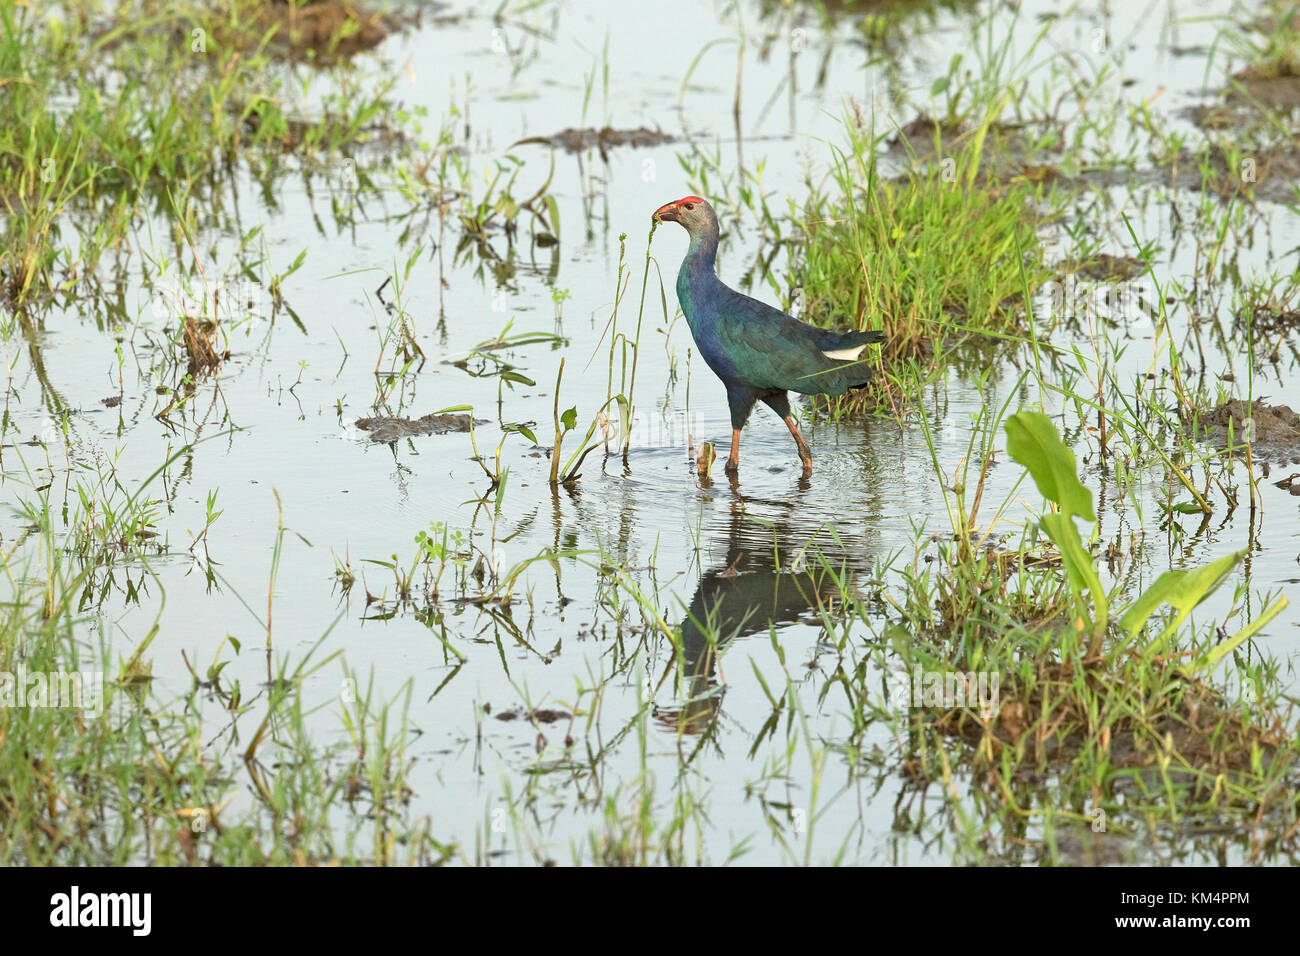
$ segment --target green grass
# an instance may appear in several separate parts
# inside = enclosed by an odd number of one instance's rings
[[[1259,78],[1293,77],[1300,76],[1300,6],[1289,0],[1268,0],[1255,16],[1241,24],[1240,29],[1226,31],[1226,44],[1230,52],[1247,60],[1252,74]]]
[[[156,204],[184,208],[191,200],[204,200],[230,176],[232,162],[242,160],[266,183],[274,179],[286,150],[308,157],[337,158],[373,136],[385,117],[388,83],[371,84],[365,96],[326,93],[323,112],[308,117],[295,102],[295,90],[274,69],[274,56],[261,32],[253,37],[251,23],[258,4],[143,4],[123,4],[104,33],[90,3],[44,18],[33,7],[6,5],[0,12],[0,78],[5,94],[0,100],[0,201],[7,214],[0,268],[0,279],[11,302],[41,299],[56,290],[84,292],[85,273],[93,273],[103,251],[125,240],[133,212]],[[195,24],[220,25],[222,43],[213,35],[206,50],[196,51],[189,35]]]
[[[143,574],[139,586],[166,607],[166,591],[149,563],[153,552],[138,536],[105,535],[123,524],[148,487],[148,483],[125,500],[80,498],[67,519],[73,533],[56,535],[48,498],[39,496],[24,508],[39,524],[35,538],[0,555],[6,599],[0,606],[0,696],[0,741],[0,861],[7,865],[229,865],[439,862],[452,851],[436,839],[432,820],[411,815],[406,781],[409,691],[382,703],[363,679],[345,671],[345,692],[326,702],[304,700],[304,684],[339,656],[319,654],[321,641],[293,660],[268,646],[267,683],[244,686],[223,671],[244,645],[229,632],[207,659],[193,658],[191,685],[166,698],[152,681],[150,647],[158,631],[157,620],[126,661],[114,657],[120,640],[98,586],[106,554]],[[58,702],[34,695],[23,675],[67,675],[88,674],[82,697]],[[319,744],[320,711],[335,709],[339,734],[330,744]],[[272,563],[270,591],[281,555],[282,527]],[[265,636],[271,641],[269,596]]]
[[[501,231],[511,243],[525,219],[534,237],[554,245],[561,226],[549,179],[525,197],[512,194],[523,162],[507,155],[487,183],[452,144],[449,119],[430,143],[422,141],[421,113],[403,111],[393,102],[394,74],[378,76],[338,62],[330,73],[288,72],[279,18],[289,9],[255,0],[188,0],[180,5],[144,0],[119,5],[106,21],[91,0],[44,17],[30,5],[0,7],[0,208],[5,211],[0,258],[0,291],[12,306],[38,307],[54,294],[99,295],[96,272],[104,251],[135,242],[131,228],[135,214],[159,210],[184,222],[191,236],[209,228],[231,230],[224,197],[236,189],[240,170],[252,175],[265,195],[273,195],[287,176],[304,176],[308,189],[326,187],[335,219],[349,222],[359,197],[390,184],[412,204],[402,216],[416,222],[431,205],[458,224],[462,250],[477,248],[493,259],[488,233]],[[279,277],[253,273],[278,300]],[[408,240],[417,243],[424,226],[409,229]]]
[[[903,592],[886,598],[899,614],[881,633],[907,673],[990,673],[1000,676],[1000,702],[990,715],[968,704],[906,707],[903,716],[917,763],[911,771],[953,788],[953,766],[961,764],[972,795],[977,795],[993,818],[984,827],[1013,833],[1034,821],[1089,826],[1099,809],[1109,832],[1134,834],[1206,820],[1247,829],[1254,820],[1292,821],[1300,750],[1289,733],[1290,705],[1278,677],[1278,662],[1239,654],[1236,648],[1287,604],[1280,598],[1255,614],[1237,638],[1224,641],[1215,623],[1188,619],[1192,608],[1223,582],[1241,555],[1229,556],[1203,574],[1176,572],[1159,579],[1139,601],[1125,574],[1113,589],[1102,588],[1096,572],[1100,543],[1044,549],[1043,534],[1075,533],[1068,508],[1023,523],[1008,515],[1006,501],[991,519],[980,519],[984,471],[950,477],[961,488],[969,478],[973,507],[961,493],[953,495],[954,535],[933,544],[933,561],[902,564]],[[1074,460],[1057,443],[1060,466],[1051,480],[1090,500],[1074,475]],[[869,684],[849,684],[865,726],[879,711]],[[1293,835],[1284,840],[1249,847],[1252,859],[1295,849]],[[1019,526],[1019,544],[1012,547],[986,548],[1008,521]],[[972,448],[989,453],[995,420],[980,427]],[[1021,447],[1042,490],[1047,460]],[[1177,614],[1152,616],[1161,597],[1180,606]],[[1226,685],[1209,679],[1225,660],[1233,662]],[[1049,788],[1026,788],[1020,782],[1029,776],[1051,782]],[[992,862],[986,852],[972,847],[972,861]],[[1243,612],[1239,588],[1231,615]]]
[[[794,248],[791,285],[803,294],[805,320],[821,324],[886,330],[888,357],[929,357],[982,332],[1013,333],[1025,331],[1023,293],[1026,274],[1031,290],[1050,277],[1035,231],[1051,203],[1043,186],[1029,181],[987,182],[980,172],[988,129],[977,129],[948,147],[952,153],[892,180],[884,175],[877,157],[883,135],[849,122],[847,147],[837,151],[832,181],[826,189],[813,192],[796,214],[802,230]]]

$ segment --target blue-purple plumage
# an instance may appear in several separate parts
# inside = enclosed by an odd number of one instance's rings
[[[688,197],[656,210],[655,219],[682,223],[690,235],[690,244],[678,274],[676,286],[678,297],[700,355],[726,386],[733,428],[732,455],[728,462],[729,471],[737,466],[738,435],[755,403],[761,400],[784,418],[799,447],[806,473],[811,472],[811,456],[791,417],[787,391],[837,396],[869,382],[872,370],[864,360],[865,346],[884,340],[880,331],[835,332],[809,325],[724,285],[715,272],[718,232],[716,216],[708,203],[697,197]]]

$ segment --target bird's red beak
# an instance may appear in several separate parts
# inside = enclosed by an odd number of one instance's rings
[[[676,203],[670,203],[664,205],[657,209],[653,215],[653,219],[657,222],[677,222],[678,218],[677,214]]]

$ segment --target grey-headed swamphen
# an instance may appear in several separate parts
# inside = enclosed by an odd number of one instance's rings
[[[871,380],[871,369],[859,359],[867,345],[884,340],[881,331],[834,332],[806,324],[721,283],[714,268],[719,236],[717,216],[709,203],[700,197],[689,196],[656,209],[654,220],[678,222],[687,230],[690,242],[678,274],[676,290],[684,314],[701,356],[726,386],[732,426],[732,444],[725,471],[733,475],[738,469],[740,431],[757,401],[762,401],[783,418],[797,445],[805,476],[812,475],[811,451],[792,417],[787,391],[838,396]]]

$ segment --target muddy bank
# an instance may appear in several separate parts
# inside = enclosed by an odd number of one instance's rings
[[[596,148],[603,153],[610,148],[625,146],[636,148],[651,147],[674,142],[675,138],[661,130],[642,127],[631,129],[615,129],[607,126],[602,128],[567,128],[549,137],[531,137],[519,141],[513,145],[530,144],[541,144],[553,146],[573,154],[591,148]]]
[[[355,4],[332,0],[325,0],[299,7],[288,4],[269,3],[262,6],[256,17],[257,26],[262,33],[274,29],[271,44],[297,58],[309,58],[325,64],[348,58],[377,46],[400,24],[393,19]]]
[[[1233,399],[1213,409],[1203,421],[1211,427],[1212,438],[1223,447],[1228,447],[1230,428],[1233,444],[1240,448],[1247,442],[1251,443],[1253,459],[1258,462],[1279,464],[1300,463],[1300,416],[1287,405],[1270,406],[1258,400],[1252,404],[1244,400]]]
[[[406,438],[462,432],[468,432],[473,424],[488,424],[483,420],[472,420],[468,414],[443,414],[429,413],[417,419],[379,416],[358,419],[355,423],[357,428],[367,433],[367,438],[372,442],[389,443]]]

